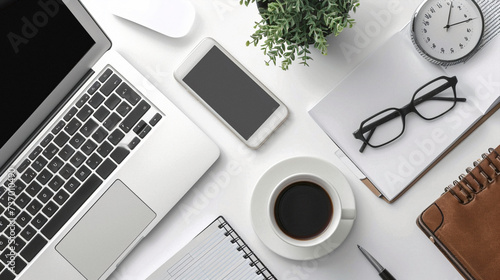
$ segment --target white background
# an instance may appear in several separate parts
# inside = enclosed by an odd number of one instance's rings
[[[150,234],[138,246],[117,269],[110,279],[144,279],[218,216],[223,215],[276,276],[280,279],[379,279],[374,269],[357,249],[356,244],[360,244],[379,260],[397,279],[431,279],[448,280],[461,279],[460,275],[417,227],[415,221],[418,215],[442,193],[443,189],[489,148],[500,144],[500,131],[493,132],[500,120],[500,114],[496,114],[434,168],[396,202],[389,204],[375,197],[335,156],[336,147],[310,117],[307,112],[344,78],[366,57],[408,22],[420,0],[363,0],[354,18],[358,21],[354,29],[345,29],[341,35],[329,38],[329,55],[323,56],[314,50],[310,68],[293,64],[288,72],[277,67],[264,65],[265,58],[259,47],[246,47],[245,43],[253,32],[253,24],[260,18],[254,3],[248,7],[240,6],[238,0],[190,0],[196,10],[195,25],[187,36],[177,39],[170,38],[112,15],[108,7],[110,0],[82,0],[114,43],[113,47],[122,55],[209,135],[221,148],[221,157],[208,172]],[[324,159],[336,165],[347,177],[355,196],[357,207],[357,218],[350,234],[343,244],[330,254],[320,259],[309,261],[291,261],[272,252],[261,242],[253,230],[250,220],[250,201],[254,187],[265,171],[278,162],[294,156],[311,156]],[[259,149],[254,151],[247,148],[174,80],[172,73],[200,40],[208,36],[213,37],[231,53],[286,104],[291,112],[288,121]],[[144,1],[136,1],[139,6]]]

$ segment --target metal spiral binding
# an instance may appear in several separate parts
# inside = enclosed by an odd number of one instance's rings
[[[244,253],[243,258],[250,260],[250,267],[255,268],[255,273],[262,276],[264,280],[272,279],[276,279],[275,277],[260,260],[251,250],[246,244],[242,238],[236,233],[226,221],[225,221],[218,225],[219,229],[224,229],[226,232],[223,234],[227,237],[231,237],[230,243],[235,244],[239,246],[235,249],[238,251],[243,251]]]
[[[479,163],[487,160],[487,165],[494,171],[496,176],[500,175],[500,169],[493,161],[488,155],[495,154],[494,158],[500,163],[500,155],[497,151],[492,148],[488,148],[488,153],[483,153],[480,160],[473,161],[473,167],[467,167],[466,169],[467,175],[463,174],[459,176],[459,180],[454,180],[453,183],[445,188],[445,192],[449,192],[462,204],[467,204],[473,200],[477,194],[484,190],[487,186],[481,183],[476,176],[471,170],[478,170],[478,173],[484,177],[487,181],[487,184],[491,184],[495,179],[490,176]],[[457,189],[464,196],[466,200],[463,200],[457,193]],[[468,174],[473,180],[472,184],[466,179]],[[474,189],[473,185],[478,186]]]

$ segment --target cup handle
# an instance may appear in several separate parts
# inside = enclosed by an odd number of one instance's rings
[[[354,209],[342,209],[341,219],[343,220],[347,219],[348,220],[354,220],[356,217],[356,210]]]

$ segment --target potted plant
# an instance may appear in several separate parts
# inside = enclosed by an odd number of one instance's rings
[[[275,66],[278,58],[282,59],[280,67],[286,71],[295,59],[300,60],[300,64],[308,66],[308,61],[311,60],[309,46],[312,45],[320,51],[323,55],[327,55],[327,49],[328,45],[326,37],[331,34],[338,35],[346,27],[352,27],[355,21],[350,15],[350,11],[355,12],[359,4],[359,0],[240,0],[240,4],[244,4],[247,6],[251,3],[256,2],[258,9],[262,18],[254,27],[255,31],[251,36],[251,40],[246,42],[247,46],[251,44],[257,46],[259,42],[262,42],[261,47],[264,53],[270,59],[266,61],[267,66],[272,62]]]

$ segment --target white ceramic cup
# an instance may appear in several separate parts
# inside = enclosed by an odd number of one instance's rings
[[[272,227],[276,234],[284,241],[294,246],[301,247],[309,247],[318,245],[329,239],[335,232],[339,225],[341,219],[342,213],[341,201],[339,196],[333,185],[325,180],[315,175],[303,173],[305,174],[295,174],[288,177],[281,181],[276,187],[275,185],[267,204],[269,217],[271,221]],[[275,205],[278,197],[283,190],[295,182],[307,182],[311,182],[323,188],[329,196],[333,206],[333,213],[327,226],[322,232],[308,239],[296,239],[289,236],[282,231],[277,222],[275,217]]]

